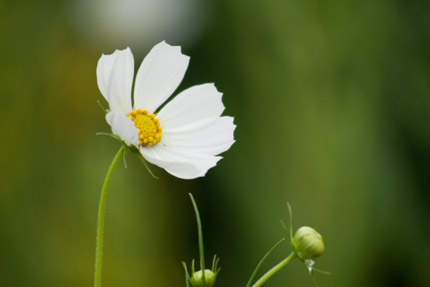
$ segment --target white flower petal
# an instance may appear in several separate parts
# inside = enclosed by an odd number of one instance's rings
[[[214,167],[216,164],[222,157],[203,154],[193,153],[187,151],[176,149],[171,149],[160,144],[158,144],[152,147],[141,147],[140,151],[146,160],[164,169],[171,174],[177,177],[185,179],[191,179],[204,176],[210,168]]]
[[[131,94],[134,72],[134,61],[133,56],[129,48],[122,50],[116,50],[112,55],[102,55],[98,62],[97,69],[97,80],[100,91],[108,102],[111,110],[114,111],[121,111],[126,114],[130,112],[132,108],[131,103]]]
[[[206,125],[213,121],[221,115],[224,109],[224,106],[222,102],[222,93],[218,92],[214,84],[204,84],[192,87],[182,92],[163,107],[157,115],[164,131],[171,131],[191,128],[191,126],[200,124],[200,122],[207,122]]]
[[[181,82],[187,69],[189,61],[189,57],[181,53],[181,48],[178,46],[171,46],[163,41],[152,48],[150,52],[143,61],[137,73],[134,94],[134,105],[135,109],[147,109],[151,114],[163,103],[168,99],[170,95],[174,92]]]
[[[130,118],[126,116],[121,112],[109,112],[106,116],[106,120],[112,128],[112,132],[117,135],[125,142],[129,145],[133,145],[137,147],[139,146],[139,135],[138,131],[136,127]]]
[[[170,162],[154,158],[149,158],[146,156],[144,158],[153,164],[158,166],[164,169],[169,173],[174,176],[183,179],[193,179],[195,178],[205,176],[202,173],[196,166],[189,163],[179,162]]]
[[[120,51],[116,50],[113,54],[109,55],[102,55],[99,60],[97,66],[96,75],[97,73],[97,83],[100,91],[106,100],[107,101],[109,102],[108,93],[108,82],[112,68],[113,65]]]
[[[188,130],[176,131],[163,131],[162,143],[171,148],[177,148],[190,151],[212,155],[216,155],[228,150],[235,141],[234,138],[234,131],[236,127],[233,122],[233,117],[218,117],[215,121],[208,125],[201,124],[199,128],[193,128]]]

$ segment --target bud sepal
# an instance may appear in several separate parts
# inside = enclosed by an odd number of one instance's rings
[[[186,276],[187,285],[186,286],[188,287],[188,281],[190,282],[192,286],[197,287],[211,287],[215,284],[217,276],[219,273],[221,269],[218,265],[219,261],[219,258],[215,255],[212,262],[212,268],[210,269],[205,269],[204,272],[201,270],[195,271],[195,262],[196,261],[192,260],[191,269],[191,277],[188,272],[186,263],[182,262],[183,265],[185,270]]]

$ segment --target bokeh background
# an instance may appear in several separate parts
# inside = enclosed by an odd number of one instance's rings
[[[181,46],[184,53],[191,56],[189,69],[178,91],[199,83],[214,82],[224,94],[225,114],[235,117],[237,141],[220,162],[205,178],[191,181],[178,180],[157,167],[151,168],[161,179],[154,180],[135,157],[129,154],[127,170],[121,164],[115,172],[109,195],[105,229],[104,286],[185,286],[181,259],[189,262],[198,255],[195,219],[187,193],[192,192],[197,200],[202,216],[207,256],[217,253],[221,258],[222,271],[216,286],[244,286],[258,261],[271,246],[286,235],[278,220],[287,220],[286,201],[292,204],[295,226],[310,225],[324,235],[327,251],[317,262],[317,267],[332,272],[331,276],[317,275],[318,286],[430,286],[430,168],[430,2],[390,0],[373,1],[315,0],[251,1],[237,0],[92,0],[60,1],[0,0],[0,170],[0,286],[91,286],[93,278],[96,222],[99,194],[106,171],[120,145],[110,138],[95,136],[98,131],[110,131],[96,100],[107,106],[96,85],[96,64],[100,56],[129,46],[134,53],[137,67],[151,47],[162,40]],[[266,286],[312,286],[304,266],[298,260],[272,278]],[[285,243],[270,258],[263,269],[267,269],[291,252]]]

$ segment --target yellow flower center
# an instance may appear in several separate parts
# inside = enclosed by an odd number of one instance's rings
[[[159,120],[155,118],[156,114],[149,114],[147,110],[136,109],[127,115],[133,122],[138,130],[139,136],[139,145],[144,146],[152,146],[157,143],[161,141],[162,135],[162,128],[160,127]]]

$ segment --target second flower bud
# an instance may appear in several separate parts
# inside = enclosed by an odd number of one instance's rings
[[[307,226],[303,226],[298,229],[295,234],[293,238],[292,246],[297,255],[303,260],[307,260],[308,259],[313,260],[322,255],[325,248],[323,238],[316,230],[312,228]]]

